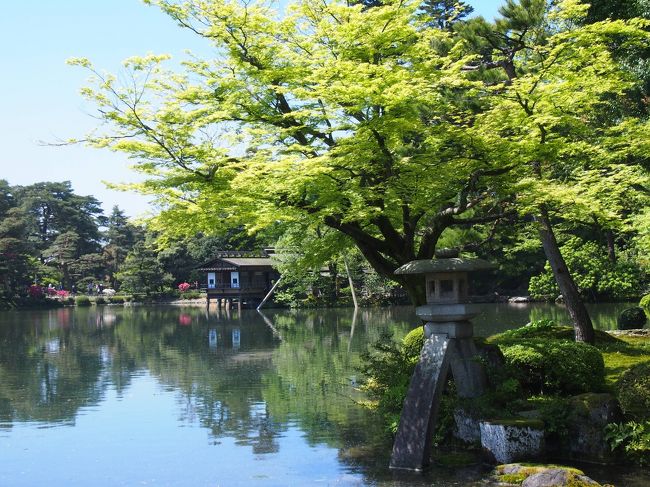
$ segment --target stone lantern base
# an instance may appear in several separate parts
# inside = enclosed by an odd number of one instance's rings
[[[419,361],[414,371],[404,403],[390,463],[391,468],[422,470],[429,462],[432,435],[442,394],[451,370],[460,397],[476,397],[484,393],[486,382],[485,373],[475,358],[477,354],[473,339],[473,329],[469,320],[476,314],[468,305],[468,273],[493,268],[490,263],[481,259],[458,258],[456,253],[455,257],[417,260],[406,263],[394,271],[399,275],[424,275],[427,305],[417,307],[416,313],[424,322],[425,338]]]
[[[433,430],[436,423],[440,401],[450,371],[453,377],[459,396],[468,398],[480,396],[484,393],[487,381],[484,370],[476,360],[477,352],[473,339],[473,325],[468,321],[428,321],[424,324],[425,338],[419,361],[412,376],[404,403],[401,417],[391,456],[390,468],[396,469],[423,470],[429,463]],[[430,306],[435,306],[439,311],[438,305],[428,305],[417,308],[417,312],[420,317],[432,317]],[[456,313],[453,318],[469,316],[469,313]],[[436,315],[436,320],[450,315]],[[457,304],[444,306],[464,307]]]

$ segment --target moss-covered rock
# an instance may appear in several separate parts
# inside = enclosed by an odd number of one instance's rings
[[[616,386],[618,398],[622,409],[625,414],[636,419],[650,419],[650,361],[636,365],[631,368],[622,375]]]
[[[626,309],[622,311],[618,318],[617,323],[618,328],[622,330],[632,329],[639,328],[643,328],[647,321],[647,317],[643,308],[639,307],[632,307]]]
[[[607,424],[620,421],[622,417],[621,411],[618,401],[613,395],[605,393],[586,393],[572,397],[569,401],[570,411],[568,426],[568,434],[560,449],[555,453],[565,458],[597,463],[607,464],[616,462],[616,458],[610,448],[605,436],[605,428]]]
[[[501,484],[528,487],[562,486],[571,487],[596,487],[601,485],[587,476],[581,471],[577,469],[568,467],[553,465],[536,465],[515,463],[502,465],[497,466],[494,472],[494,476],[496,481]]]

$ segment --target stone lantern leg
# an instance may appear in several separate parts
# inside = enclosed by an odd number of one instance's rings
[[[419,360],[413,373],[404,403],[390,461],[390,469],[423,470],[429,463],[432,438],[440,402],[450,369],[460,397],[469,398],[483,395],[486,385],[485,371],[475,359],[477,353],[473,340],[473,325],[469,320],[476,315],[468,310],[468,285],[467,276],[469,272],[493,268],[488,262],[480,259],[447,258],[449,259],[420,260],[409,262],[396,270],[396,274],[423,274],[426,282],[426,298],[427,304],[416,308],[416,313],[423,321],[425,339]]]

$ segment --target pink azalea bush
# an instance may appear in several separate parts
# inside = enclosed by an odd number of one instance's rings
[[[189,290],[191,286],[189,283],[185,282],[184,282],[178,285],[179,292],[185,292]]]
[[[33,298],[39,298],[43,296],[43,289],[40,285],[32,284],[28,289],[28,294]]]

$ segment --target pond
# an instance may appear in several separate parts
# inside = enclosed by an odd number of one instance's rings
[[[472,485],[485,475],[485,466],[456,469],[433,468],[424,475],[395,474],[386,468],[391,447],[375,418],[357,404],[362,399],[355,387],[359,354],[386,329],[401,337],[418,323],[411,307],[362,309],[355,316],[352,309],[301,311],[229,312],[201,307],[98,307],[0,313],[0,486],[97,486],[336,485]],[[531,317],[562,317],[560,307],[540,305],[481,305],[485,314],[476,320],[477,335],[489,335],[526,322]],[[615,328],[615,315],[626,305],[601,305],[593,309],[598,328]],[[611,471],[587,470],[596,480],[606,481],[621,480]],[[642,485],[650,479],[636,476],[624,485]]]

